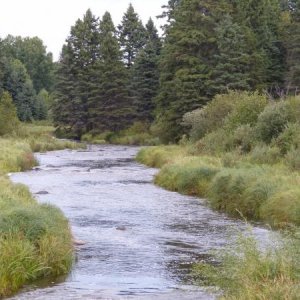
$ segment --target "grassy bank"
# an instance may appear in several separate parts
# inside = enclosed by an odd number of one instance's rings
[[[52,135],[53,128],[48,126],[20,125],[17,131],[0,137],[0,256],[0,297],[10,295],[26,284],[38,279],[46,277],[54,277],[66,273],[70,270],[73,260],[73,246],[71,233],[68,222],[60,210],[53,206],[37,203],[25,186],[18,184],[12,184],[5,173],[28,170],[37,164],[32,151],[43,151],[68,148],[79,148],[78,144],[67,141],[56,140]]]
[[[244,299],[251,300],[280,300],[284,299],[294,300],[299,299],[300,291],[300,236],[294,233],[292,236],[284,236],[282,241],[275,244],[269,245],[262,249],[252,234],[245,236],[241,236],[233,246],[217,253],[216,256],[218,263],[210,264],[204,264],[202,263],[195,265],[193,272],[197,283],[203,286],[218,286],[222,291],[221,299],[232,300]]]
[[[247,157],[234,160],[234,166],[228,161],[228,157],[224,156],[197,156],[189,154],[190,147],[186,146],[161,146],[157,147],[152,147],[141,150],[137,157],[138,161],[149,166],[162,168],[155,178],[155,183],[167,189],[185,194],[206,198],[208,203],[212,208],[226,212],[234,216],[242,216],[252,220],[259,220],[275,227],[283,227],[289,225],[300,225],[300,176],[299,172],[290,170],[287,166],[279,165],[254,164],[247,161]]]

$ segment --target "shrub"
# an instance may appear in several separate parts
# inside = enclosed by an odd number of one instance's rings
[[[293,170],[298,171],[300,171],[300,148],[294,149],[296,148],[293,148],[286,154],[284,162]]]
[[[265,95],[261,95],[257,92],[252,93],[246,92],[242,92],[240,95],[240,99],[235,104],[231,113],[226,117],[225,125],[228,129],[233,130],[239,126],[249,124],[247,125],[253,126],[256,124],[258,117],[262,112],[268,104],[268,100]]]
[[[252,163],[259,164],[274,164],[278,162],[279,162],[282,157],[281,153],[279,148],[275,146],[273,147],[267,145],[261,144],[255,147],[251,152],[248,157],[248,158]]]
[[[238,148],[242,153],[246,153],[251,151],[251,150],[254,146],[256,142],[256,137],[254,128],[253,128],[248,124],[244,125],[242,125],[235,130],[233,134],[233,143],[234,147],[238,147]]]
[[[276,103],[268,105],[260,115],[256,127],[256,129],[259,139],[268,144],[273,140],[271,139],[277,138],[284,130],[289,120],[289,117],[285,102],[281,101]]]
[[[286,154],[287,152],[293,148],[296,149],[300,148],[300,124],[296,123],[288,123],[283,132],[274,140],[273,139],[272,145],[276,145],[280,150],[282,154]]]
[[[190,132],[190,136],[193,141],[196,141],[202,138],[207,134],[217,129],[223,125],[225,119],[228,115],[233,109],[234,105],[239,101],[243,94],[239,92],[234,91],[230,91],[228,94],[216,95],[213,100],[208,103],[204,108],[195,110],[184,115],[183,120],[183,125],[191,128]]]
[[[214,131],[208,134],[203,138],[199,141],[195,145],[199,153],[216,154],[219,154],[233,149],[234,148],[233,135],[222,128],[219,129]]]

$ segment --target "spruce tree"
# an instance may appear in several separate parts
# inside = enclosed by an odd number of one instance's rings
[[[81,20],[77,20],[76,24],[71,29],[71,33],[63,50],[59,68],[56,89],[55,111],[59,114],[54,118],[58,125],[63,125],[70,128],[75,135],[79,137],[84,133],[91,129],[89,110],[88,108],[91,95],[91,90],[90,85],[93,80],[95,66],[100,57],[99,28],[98,20],[89,9]],[[60,116],[59,110],[64,107],[67,111],[65,116]]]
[[[107,11],[100,22],[100,53],[101,59],[94,71],[95,74],[91,91],[92,91],[90,110],[90,115],[92,115],[93,123],[93,129],[97,131],[118,131],[127,127],[132,121],[132,105],[129,100],[127,87],[128,83],[127,72],[122,61],[122,55],[116,34],[116,31],[110,14]]]
[[[286,65],[287,69],[285,75],[285,85],[287,94],[295,94],[293,95],[299,94],[300,90],[300,1],[295,1],[292,6],[290,10],[290,17],[287,24],[286,23],[283,39],[285,43],[286,53]]]
[[[119,43],[120,43],[123,54],[123,58],[125,62],[127,67],[130,68],[133,64],[137,54],[142,47],[144,46],[145,42],[145,29],[138,15],[134,10],[134,9],[131,3],[123,17],[122,21],[118,28]]]
[[[233,22],[232,17],[227,13],[216,28],[216,39],[218,50],[216,55],[214,56],[216,65],[212,72],[212,85],[215,93],[224,93],[231,89],[234,90],[250,90],[251,75],[250,72],[251,65],[251,55],[249,52],[247,38],[243,29],[239,24]]]
[[[182,116],[187,112],[198,108],[205,104],[212,96],[213,90],[209,83],[210,78],[214,63],[214,55],[216,54],[217,48],[215,29],[217,23],[221,18],[221,14],[226,7],[223,1],[217,1],[182,0],[174,12],[174,20],[168,29],[160,61],[160,90],[156,100],[156,127],[161,129],[157,132],[164,142],[177,141],[184,132],[181,123]]]
[[[149,122],[153,121],[154,105],[154,99],[158,92],[159,84],[159,76],[158,63],[162,45],[161,41],[152,19],[150,19],[146,25],[147,34],[146,45],[140,52],[137,57],[134,65],[132,69],[131,91],[133,96],[136,113],[136,119],[140,121]]]

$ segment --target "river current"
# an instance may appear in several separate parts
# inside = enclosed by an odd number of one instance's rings
[[[70,221],[74,239],[86,242],[76,250],[76,260],[72,272],[65,278],[52,282],[41,283],[29,286],[11,299],[65,300],[86,299],[170,299],[175,300],[200,299],[215,299],[215,297],[203,288],[195,286],[191,274],[191,265],[195,262],[212,260],[211,251],[221,249],[235,238],[240,230],[244,230],[246,226],[241,222],[230,218],[223,214],[213,211],[206,206],[204,200],[182,195],[159,188],[152,183],[156,169],[148,168],[135,162],[134,158],[139,148],[123,146],[90,146],[85,150],[67,150],[36,154],[40,166],[31,171],[11,175],[12,181],[26,184],[40,202],[53,204],[59,207]],[[263,239],[267,232],[264,228],[254,227],[255,234]]]

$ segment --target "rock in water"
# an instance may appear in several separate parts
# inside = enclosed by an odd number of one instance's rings
[[[35,194],[40,195],[46,195],[50,193],[46,191],[45,191],[40,191]]]
[[[84,241],[78,240],[73,239],[73,244],[76,246],[81,246],[86,244]]]

